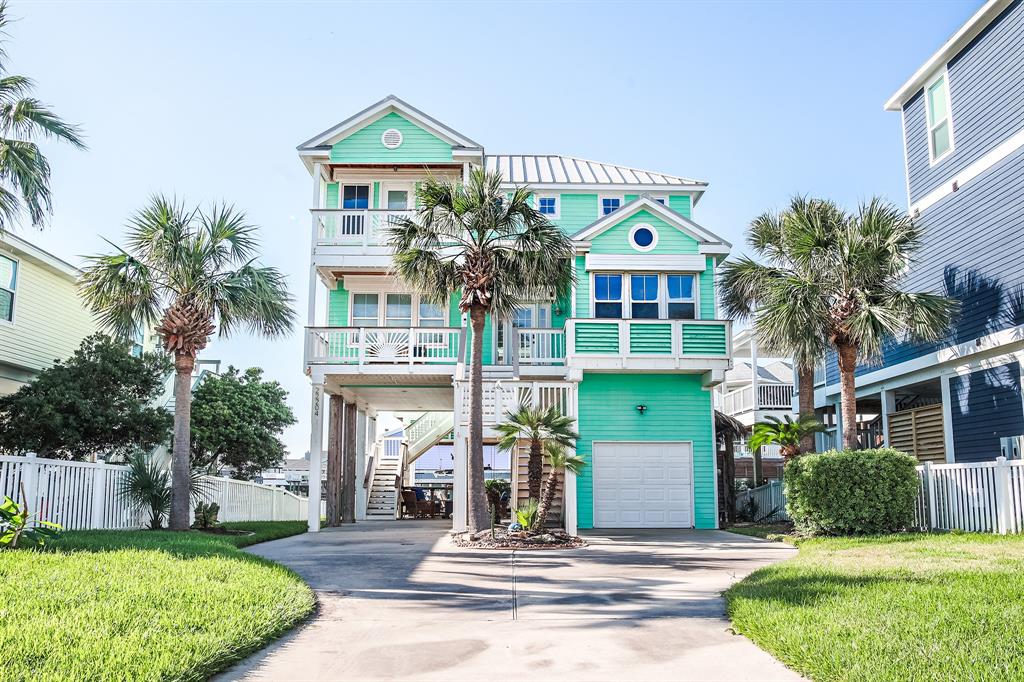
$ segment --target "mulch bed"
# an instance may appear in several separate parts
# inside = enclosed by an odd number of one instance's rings
[[[586,541],[582,538],[570,535],[561,530],[554,530],[542,533],[534,533],[521,531],[511,532],[504,528],[495,528],[493,538],[490,530],[481,531],[473,535],[466,532],[452,534],[452,539],[455,545],[462,548],[508,550],[535,550],[574,549],[587,546]]]

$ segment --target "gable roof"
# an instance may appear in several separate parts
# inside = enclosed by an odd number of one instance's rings
[[[1013,0],[989,0],[943,44],[885,103],[884,111],[897,111],[921,89],[929,78],[941,67],[958,54],[1013,2]]]
[[[586,241],[613,227],[620,222],[642,210],[647,210],[671,225],[695,238],[701,245],[703,253],[727,255],[733,245],[666,205],[654,200],[648,193],[641,196],[599,219],[571,236],[575,241]]]
[[[660,189],[681,188],[704,190],[707,186],[706,182],[613,164],[597,162],[570,156],[554,155],[486,155],[485,160],[486,171],[500,171],[506,183],[514,184],[529,184],[533,186],[573,184],[579,183],[609,185],[656,187]]]
[[[395,111],[452,145],[466,151],[483,151],[482,145],[465,136],[393,95],[388,96],[327,130],[299,145],[297,150],[308,153],[324,151],[339,140],[390,112]]]

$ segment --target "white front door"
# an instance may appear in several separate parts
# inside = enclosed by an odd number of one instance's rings
[[[410,183],[384,182],[381,188],[380,208],[385,210],[402,211],[412,208],[415,200],[414,191],[414,185]]]
[[[496,325],[495,348],[496,364],[511,364],[512,360],[510,344],[514,329],[543,328],[549,328],[551,324],[551,304],[539,304],[527,304],[515,310],[510,319]],[[529,353],[528,348],[522,350]]]
[[[692,444],[687,442],[646,443],[634,442],[626,443],[596,442],[592,445],[594,528],[693,528],[693,499]]]

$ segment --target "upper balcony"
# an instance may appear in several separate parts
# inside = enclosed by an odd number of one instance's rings
[[[791,412],[793,407],[794,385],[789,383],[758,382],[757,390],[758,400],[754,401],[754,389],[751,384],[722,395],[722,411],[729,416],[738,416],[745,413],[759,411],[772,411]]]
[[[313,223],[313,262],[315,267],[387,268],[391,263],[391,251],[386,245],[386,228],[399,219],[413,216],[413,210],[376,209],[312,209]]]
[[[567,363],[571,366],[590,370],[705,371],[725,371],[731,366],[731,322],[722,320],[572,319],[566,321]]]

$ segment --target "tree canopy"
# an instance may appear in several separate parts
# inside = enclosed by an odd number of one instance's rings
[[[0,450],[16,453],[34,452],[40,456],[61,459],[84,460],[96,455],[121,458],[138,449],[148,450],[168,439],[172,415],[155,401],[161,396],[171,369],[170,360],[163,354],[145,353],[138,357],[132,355],[130,343],[114,340],[102,334],[95,334],[85,339],[72,356],[40,372],[32,382],[10,395],[0,398]]]
[[[285,447],[279,438],[284,429],[297,421],[286,401],[287,393],[277,381],[263,381],[263,370],[252,367],[242,372],[231,366],[223,374],[206,378],[194,392],[192,411],[192,466],[217,469],[231,467],[236,478],[251,479],[264,470],[278,465],[286,453]]]

